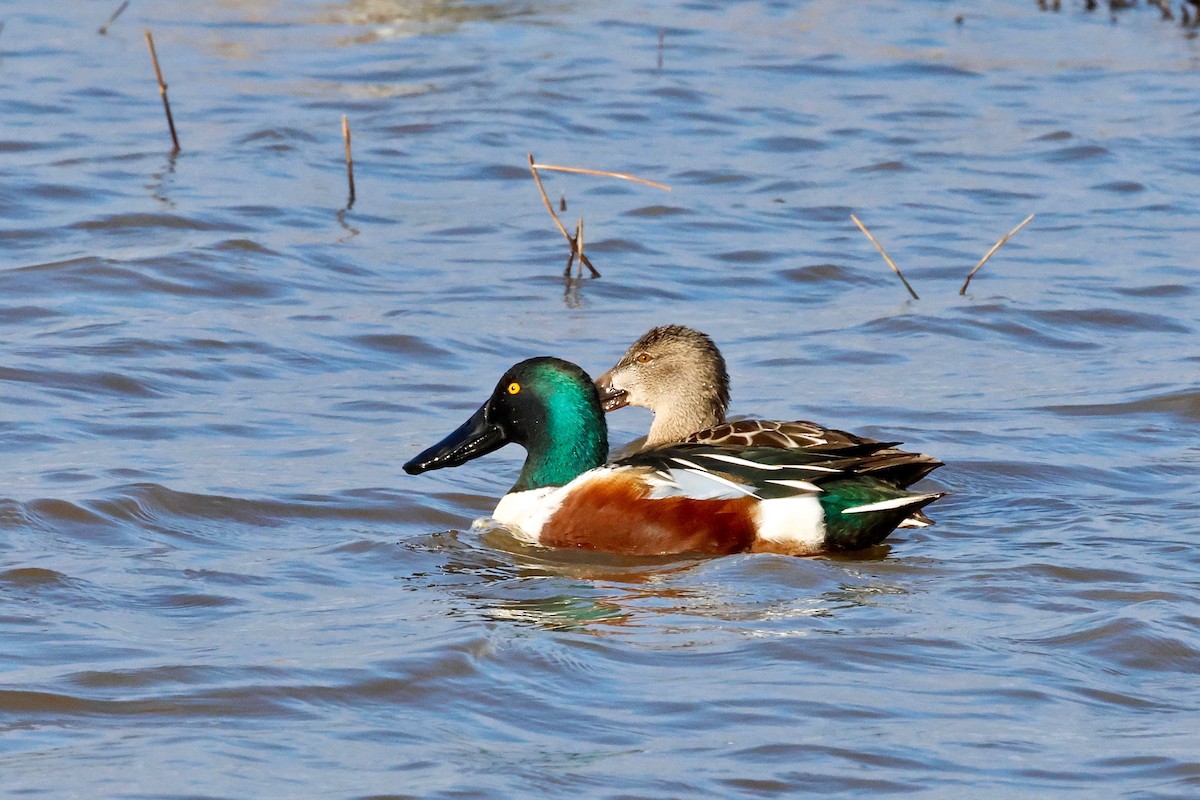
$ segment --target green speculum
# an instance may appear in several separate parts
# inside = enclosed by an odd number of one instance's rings
[[[824,512],[826,531],[826,547],[831,550],[855,550],[877,544],[910,512],[902,509],[843,514],[845,509],[907,496],[909,493],[869,477],[860,476],[826,483],[821,487],[825,490],[818,498]]]

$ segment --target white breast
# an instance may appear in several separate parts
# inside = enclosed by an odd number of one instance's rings
[[[564,486],[541,488],[507,494],[502,497],[492,515],[492,519],[507,528],[519,538],[532,543],[538,543],[542,529],[547,521],[560,508],[565,497],[583,483],[594,480],[602,480],[610,473],[619,468],[601,467],[586,471]]]
[[[552,497],[556,493],[561,492],[561,488],[542,488],[507,494],[501,498],[491,517],[521,539],[533,543],[538,543],[541,530],[547,520],[558,508],[562,499]]]

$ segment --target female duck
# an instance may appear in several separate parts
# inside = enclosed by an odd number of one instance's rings
[[[801,555],[859,549],[881,542],[903,519],[942,495],[912,494],[857,471],[861,457],[773,448],[724,446],[700,443],[679,444],[646,451],[606,464],[607,430],[597,388],[581,367],[547,356],[524,361],[508,369],[485,404],[456,431],[403,466],[409,475],[459,465],[513,442],[526,448],[527,457],[517,481],[496,507],[493,518],[520,537],[543,546],[580,548],[630,555],[690,553],[715,554],[756,551]]]
[[[926,454],[907,453],[894,449],[895,442],[881,442],[806,421],[747,420],[724,422],[730,399],[729,380],[723,355],[706,334],[677,324],[653,328],[636,341],[614,366],[597,379],[605,412],[632,405],[648,408],[655,415],[643,449],[678,442],[775,447],[851,455],[883,452],[890,457],[881,465],[861,464],[859,470],[905,488],[943,464]]]

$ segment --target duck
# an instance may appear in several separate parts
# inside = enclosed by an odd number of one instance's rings
[[[878,459],[861,463],[859,470],[904,489],[923,478],[944,463],[928,455],[897,450],[898,442],[882,442],[804,420],[782,421],[756,419],[725,421],[730,401],[730,384],[724,357],[709,335],[682,325],[655,326],[639,338],[614,365],[597,379],[603,409],[608,413],[630,405],[647,408],[655,415],[642,449],[652,449],[673,443],[700,443],[723,446],[771,447],[848,456],[880,455]],[[931,524],[923,515],[914,519],[913,524]]]
[[[525,449],[526,457],[515,484],[499,501],[490,519],[524,542],[552,548],[573,548],[629,556],[698,555],[713,556],[744,552],[810,555],[860,550],[882,542],[900,522],[943,495],[939,492],[914,494],[859,469],[865,463],[892,457],[875,453],[862,455],[702,442],[670,443],[609,461],[607,427],[599,388],[578,364],[545,356],[524,360],[508,369],[480,408],[458,428],[402,466],[409,475],[459,466],[513,443]]]

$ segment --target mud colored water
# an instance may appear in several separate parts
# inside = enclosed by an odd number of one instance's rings
[[[1200,233],[1200,41],[1151,12],[1038,14],[1035,4],[911,2],[557,3],[254,2],[133,4],[104,36],[105,4],[12,2],[0,7],[0,476],[0,780],[8,796],[70,798],[418,797],[423,798],[1194,797],[1200,794],[1200,448]],[[951,493],[931,509],[939,524],[850,557],[630,561],[542,551],[470,529],[515,479],[520,453],[507,450],[461,468],[408,478],[399,465],[464,420],[513,361],[553,353],[601,372],[646,328],[671,321],[709,331],[730,360],[736,414],[810,419],[917,447],[948,462],[922,486]],[[671,184],[672,190],[548,173],[547,190],[570,227],[583,215],[588,253],[604,277],[564,283],[565,249],[525,168],[530,151],[541,161],[628,171]],[[142,30],[153,30],[183,148],[173,156]],[[914,302],[849,219],[854,212],[873,230],[922,297]],[[957,295],[965,274],[998,238],[1032,212],[1037,216]],[[348,210],[340,115],[353,125],[357,201]],[[646,432],[648,413],[630,409],[610,418],[618,444]]]

